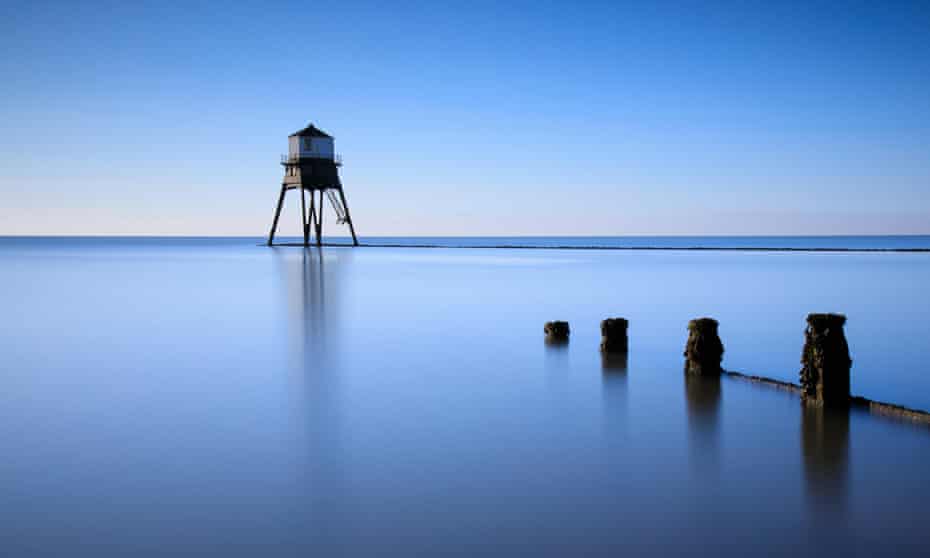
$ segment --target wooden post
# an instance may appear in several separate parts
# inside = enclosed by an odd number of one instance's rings
[[[324,201],[323,200],[323,189],[319,190],[320,194],[319,208],[317,216],[316,229],[316,240],[317,246],[322,246],[322,236],[323,214]]]
[[[691,320],[688,324],[689,335],[684,352],[686,358],[685,367],[686,374],[691,374],[709,376],[719,376],[722,370],[721,365],[724,348],[718,334],[718,322],[710,317]]]
[[[846,319],[844,315],[836,314],[808,314],[807,319],[807,327],[805,331],[805,341],[801,359],[800,383],[802,388],[802,398],[809,403],[842,407],[850,405],[850,371],[852,362],[843,329]]]
[[[628,351],[628,338],[627,334],[628,322],[625,318],[609,318],[602,321],[600,325],[602,336],[600,348],[601,352],[607,352],[624,353]]]
[[[272,245],[283,203],[286,191],[286,185],[282,183],[282,185],[275,213],[272,226],[270,231],[267,243],[268,247]]]
[[[549,321],[544,324],[544,332],[547,339],[568,341],[570,330],[569,323],[565,321]]]
[[[338,189],[345,214],[347,223],[350,229],[350,232],[352,236],[354,247],[359,245],[354,228],[345,196],[342,187]]]
[[[308,235],[309,232],[307,222],[307,216],[305,196],[305,192],[303,187],[301,185],[300,189],[301,205],[301,227],[303,234],[303,242],[304,246],[308,246],[309,242]]]

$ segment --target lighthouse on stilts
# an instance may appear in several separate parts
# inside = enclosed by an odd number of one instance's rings
[[[284,168],[284,176],[267,245],[272,245],[287,190],[296,190],[300,193],[301,209],[301,228],[303,235],[303,246],[309,246],[312,225],[315,236],[315,241],[318,246],[322,245],[324,196],[328,198],[335,211],[338,224],[347,224],[352,237],[353,245],[359,246],[338,172],[341,162],[340,158],[334,153],[334,138],[311,124],[305,128],[289,136],[289,147],[287,155],[282,156],[281,164]],[[310,192],[309,213],[305,196],[305,192]]]

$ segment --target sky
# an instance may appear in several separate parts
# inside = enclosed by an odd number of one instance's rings
[[[279,156],[287,150],[287,136],[311,121],[335,137],[347,199],[359,235],[687,235],[930,234],[930,2],[641,2],[214,2],[0,2],[0,235],[267,235],[282,177]],[[300,206],[292,193],[282,216],[282,234],[298,234]]]

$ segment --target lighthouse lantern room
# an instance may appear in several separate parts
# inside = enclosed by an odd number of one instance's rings
[[[322,245],[322,235],[324,196],[328,199],[336,214],[338,224],[347,224],[352,237],[353,245],[358,246],[357,239],[338,172],[342,160],[334,152],[334,138],[316,127],[312,123],[303,129],[290,135],[288,139],[288,153],[281,158],[281,164],[284,168],[284,175],[271,229],[267,244],[272,245],[286,194],[290,189],[299,192],[301,204],[301,229],[303,233],[303,246],[309,245],[312,227],[317,246]],[[310,192],[309,209],[305,192]]]

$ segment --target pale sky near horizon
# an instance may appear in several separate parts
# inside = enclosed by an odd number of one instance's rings
[[[930,234],[930,2],[752,3],[485,2],[473,3],[253,3],[1,2],[0,7],[0,208],[0,234],[265,235],[269,227],[282,173],[277,159],[287,148],[287,135],[312,122],[336,137],[346,194],[360,235],[887,234]],[[295,195],[283,214],[283,234],[298,233]]]

